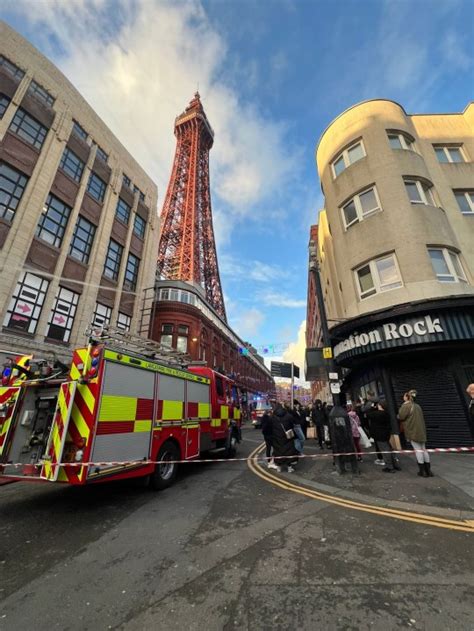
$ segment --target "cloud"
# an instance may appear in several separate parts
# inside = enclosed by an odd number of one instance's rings
[[[271,291],[267,291],[260,296],[260,298],[266,305],[284,308],[301,308],[306,307],[306,299],[296,299],[277,292]]]
[[[306,341],[306,320],[303,320],[299,326],[297,338],[296,342],[292,342],[283,354],[283,362],[293,363],[300,368],[300,378],[296,381],[300,385],[309,385],[305,380],[304,376]]]
[[[472,64],[472,57],[463,49],[464,39],[452,30],[447,32],[442,40],[440,45],[441,51],[445,58],[454,68],[458,68],[462,70],[468,70]]]
[[[227,78],[227,43],[210,21],[201,3],[196,0],[184,3],[167,1],[128,0],[44,0],[40,2],[17,0],[7,5],[10,10],[20,15],[46,53],[60,68],[158,185],[161,206],[171,170],[175,144],[173,132],[174,118],[186,108],[198,85],[206,112],[215,133],[215,143],[211,153],[211,180],[217,241],[226,242],[236,222],[256,220],[266,212],[265,204],[284,195],[285,185],[297,172],[297,155],[288,148],[286,122],[272,119],[261,112],[255,102],[243,102],[232,87],[232,77]]]
[[[234,317],[232,324],[233,328],[236,332],[244,341],[256,336],[259,332],[261,326],[265,320],[265,314],[255,308],[251,308],[251,309],[243,311]]]
[[[282,279],[289,278],[291,275],[290,271],[282,268],[276,265],[267,264],[259,260],[241,260],[227,253],[222,253],[219,258],[219,268],[222,275],[230,277],[234,283],[240,281],[253,281],[261,283],[268,283]]]

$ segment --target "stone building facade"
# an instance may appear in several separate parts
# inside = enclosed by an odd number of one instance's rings
[[[474,377],[474,103],[469,104],[463,112],[450,114],[407,114],[401,105],[389,100],[374,100],[355,105],[336,118],[324,132],[317,146],[316,161],[325,201],[319,220],[318,255],[335,360],[344,376],[344,388],[348,398],[364,397],[370,389],[387,400],[397,429],[395,417],[403,392],[411,388],[418,389],[420,402],[425,411],[431,445],[472,444],[474,428],[469,425],[465,388]]]
[[[63,74],[26,40],[4,23],[0,22],[0,313],[1,322],[0,345],[1,350],[20,352],[50,350],[67,357],[70,348],[85,343],[84,331],[90,323],[109,323],[136,333],[147,329],[148,323],[142,321],[141,297],[144,289],[153,286],[158,238],[157,187]]]

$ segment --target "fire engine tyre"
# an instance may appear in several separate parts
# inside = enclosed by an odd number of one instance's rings
[[[180,453],[176,444],[171,441],[167,441],[162,446],[158,454],[157,460],[165,461],[161,464],[157,464],[153,473],[150,477],[150,485],[155,490],[162,490],[172,485],[176,477],[178,468],[178,463],[169,461],[175,461],[180,459]]]

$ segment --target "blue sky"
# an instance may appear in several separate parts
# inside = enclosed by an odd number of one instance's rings
[[[315,144],[326,126],[347,107],[367,98],[389,98],[400,102],[409,113],[461,111],[474,96],[474,3],[470,0],[395,0],[295,1],[287,0],[172,2],[145,0],[9,0],[2,2],[2,17],[56,63],[158,184],[161,204],[169,176],[174,148],[173,121],[190,100],[197,86],[216,136],[211,155],[211,183],[219,259],[229,321],[243,337],[258,346],[277,345],[278,351],[293,342],[285,358],[301,357],[306,298],[308,230],[323,202],[314,161]]]

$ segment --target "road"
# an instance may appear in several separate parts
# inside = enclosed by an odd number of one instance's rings
[[[47,629],[78,630],[126,629],[131,630],[271,630],[304,629],[347,630],[380,629],[471,630],[474,617],[473,535],[350,510],[279,488],[256,476],[244,462],[185,465],[175,486],[158,494],[130,482],[86,488],[77,488],[18,483],[0,487],[0,596],[0,630],[11,631],[26,628],[42,631]],[[259,433],[247,428],[239,455],[247,455],[258,446]]]

